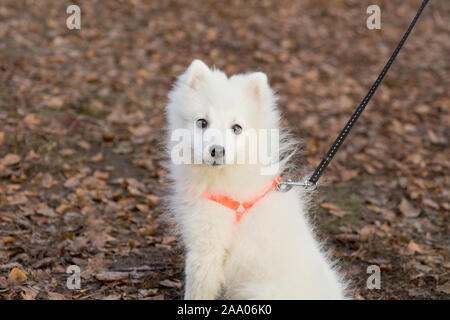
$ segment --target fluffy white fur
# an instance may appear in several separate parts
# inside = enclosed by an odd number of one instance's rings
[[[174,193],[171,205],[173,217],[179,228],[186,251],[185,273],[186,277],[185,299],[345,299],[345,284],[326,257],[314,235],[307,218],[307,197],[299,187],[284,193],[275,191],[270,192],[245,213],[241,221],[236,225],[232,210],[201,196],[205,190],[226,195],[240,201],[246,201],[270,183],[274,176],[282,173],[285,164],[281,160],[279,171],[273,175],[260,175],[261,164],[227,164],[219,166],[210,166],[207,158],[204,163],[195,165],[171,165],[170,171],[174,182]],[[275,103],[276,99],[264,73],[253,73],[228,77],[222,71],[209,69],[203,62],[195,59],[185,73],[181,75],[170,94],[167,109],[169,132],[181,128],[199,131],[195,124],[199,118],[207,118],[209,127],[221,130],[229,128],[235,123],[239,123],[243,129],[279,128],[279,114]],[[287,145],[284,139],[280,148],[285,149]],[[169,143],[169,150],[173,147],[173,143]]]

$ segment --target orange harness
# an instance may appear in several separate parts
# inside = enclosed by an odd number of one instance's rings
[[[235,213],[235,220],[237,224],[240,221],[244,213],[245,212],[252,208],[254,204],[262,198],[270,191],[276,187],[278,183],[283,180],[278,175],[273,181],[256,196],[247,201],[242,203],[231,198],[225,195],[220,194],[216,193],[211,193],[208,191],[203,192],[203,197],[218,203],[234,211]]]

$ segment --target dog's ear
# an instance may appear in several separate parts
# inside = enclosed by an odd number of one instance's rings
[[[201,83],[211,71],[205,63],[200,60],[196,59],[191,64],[185,73],[185,83],[190,87],[193,89],[197,89],[200,82]]]
[[[267,77],[265,73],[259,72],[249,74],[248,85],[249,92],[254,100],[260,103],[264,102],[267,96],[267,93],[271,91],[270,90]]]

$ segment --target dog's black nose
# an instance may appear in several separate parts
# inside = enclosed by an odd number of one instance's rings
[[[213,158],[220,158],[224,157],[225,153],[225,151],[224,147],[218,145],[214,145],[210,147],[210,153]]]

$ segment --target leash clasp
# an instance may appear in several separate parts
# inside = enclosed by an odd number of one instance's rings
[[[282,181],[277,184],[276,187],[278,191],[285,192],[289,191],[292,187],[296,186],[300,186],[304,187],[308,191],[314,191],[317,187],[315,183],[311,182],[308,178],[303,181],[293,181],[290,179],[286,180],[288,181]]]

